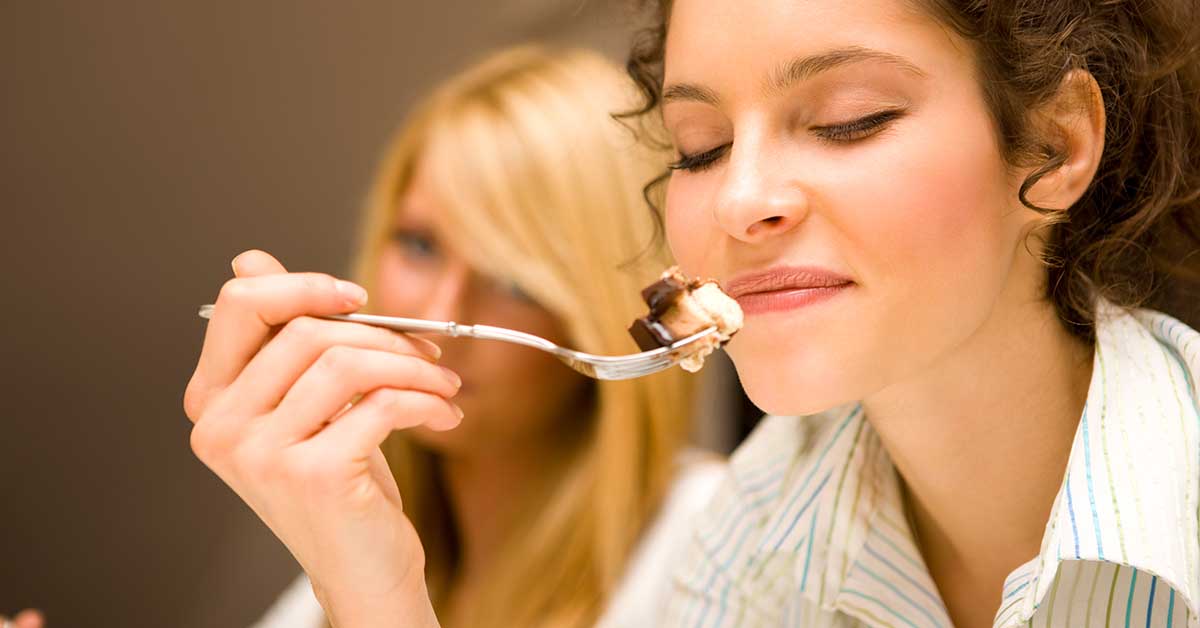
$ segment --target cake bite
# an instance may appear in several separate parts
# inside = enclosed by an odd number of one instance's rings
[[[628,330],[642,351],[665,347],[711,327],[716,327],[716,333],[695,344],[695,351],[680,361],[681,367],[690,372],[698,371],[702,366],[705,358],[717,348],[725,343],[743,326],[743,314],[737,302],[723,292],[715,280],[688,279],[677,267],[671,267],[664,272],[660,278],[642,291],[642,296],[650,311],[646,316],[636,319]]]

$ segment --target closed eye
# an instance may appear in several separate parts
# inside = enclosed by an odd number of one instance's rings
[[[681,170],[689,172],[697,172],[705,170],[712,165],[726,153],[732,144],[725,144],[700,153],[696,153],[691,155],[681,154],[678,160],[668,165],[668,168],[672,170]]]
[[[894,109],[881,111],[859,119],[840,124],[811,127],[812,132],[819,138],[830,143],[850,143],[868,138],[880,131],[889,123],[903,116],[906,112],[902,109]]]

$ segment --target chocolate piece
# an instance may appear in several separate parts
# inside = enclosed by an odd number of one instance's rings
[[[670,345],[674,342],[669,333],[659,322],[648,317],[637,318],[630,327],[629,332],[642,351],[647,351]]]
[[[650,309],[650,316],[655,318],[661,316],[681,298],[688,289],[687,285],[674,276],[664,276],[642,290],[641,295],[644,301]]]

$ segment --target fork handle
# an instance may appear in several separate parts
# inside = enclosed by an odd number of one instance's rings
[[[484,325],[471,325],[461,324],[451,321],[439,321],[355,313],[342,315],[333,315],[318,317],[324,319],[367,324],[405,332],[420,333],[430,333],[453,337],[469,337],[517,343],[556,353],[562,350],[549,341],[533,335],[518,331]],[[210,319],[215,306],[208,304],[200,306],[198,314],[201,318]]]
[[[468,325],[449,322],[354,313],[343,315],[334,315],[323,317],[332,320],[361,323],[407,332],[426,333],[433,333],[453,337],[460,337],[464,336],[478,339],[495,340],[524,345],[557,354],[563,352],[562,348],[543,338],[520,331],[485,325]]]
[[[475,336],[474,326],[461,324],[451,321],[438,321],[355,313],[342,315],[332,315],[321,317],[325,319],[366,324],[404,332],[421,333],[433,333],[452,337],[467,336]]]
[[[321,316],[317,318],[367,324],[391,329],[399,331],[419,333],[434,333],[453,337],[464,336],[475,336],[474,326],[452,322],[352,313],[354,314]],[[198,314],[201,318],[210,319],[215,305],[207,304],[200,306]]]

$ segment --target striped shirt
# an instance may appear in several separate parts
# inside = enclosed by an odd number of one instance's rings
[[[1098,326],[1094,368],[1085,408],[1072,445],[1067,470],[1046,525],[1040,552],[1007,576],[993,626],[1122,626],[1200,627],[1200,509],[1200,387],[1200,334],[1166,315],[1142,309],[1128,313],[1106,306]],[[675,578],[667,625],[700,628],[737,626],[874,627],[952,627],[951,621],[907,525],[897,473],[858,403],[806,417],[768,416],[733,456],[729,473],[692,540],[687,558]]]

